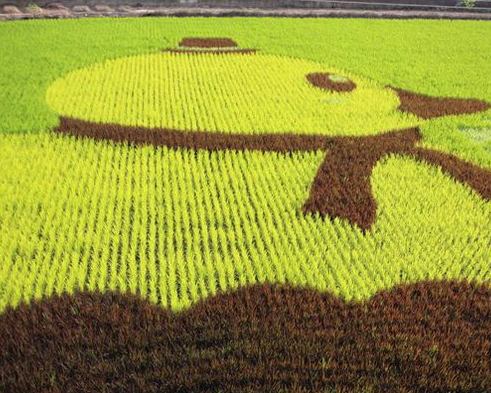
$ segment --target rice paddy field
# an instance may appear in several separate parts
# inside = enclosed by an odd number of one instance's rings
[[[0,23],[0,392],[333,393],[491,393],[491,38],[491,23],[475,21],[245,18],[174,18],[47,20]]]

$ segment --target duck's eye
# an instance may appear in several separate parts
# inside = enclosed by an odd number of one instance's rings
[[[356,84],[352,81],[345,77],[339,75],[328,73],[309,73],[306,77],[309,82],[314,86],[320,88],[324,90],[338,92],[350,92],[356,88]]]

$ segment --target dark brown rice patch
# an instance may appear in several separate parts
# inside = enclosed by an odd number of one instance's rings
[[[113,293],[65,295],[6,310],[0,317],[0,392],[142,392],[235,393],[284,392],[295,393],[336,391],[342,393],[490,392],[491,386],[491,291],[488,287],[467,283],[431,281],[397,287],[380,293],[364,303],[346,303],[333,295],[305,288],[275,285],[256,285],[210,298],[179,314],[175,314],[134,296]]]
[[[491,106],[485,101],[477,99],[448,98],[442,97],[432,97],[430,96],[392,87],[393,90],[398,94],[400,101],[399,109],[404,112],[411,113],[425,119],[451,115],[460,115],[476,113],[488,110]]]
[[[324,90],[338,92],[350,92],[356,88],[356,83],[348,79],[345,81],[336,81],[332,79],[333,74],[327,73],[309,73],[306,77],[309,82],[314,86],[320,88]]]
[[[204,48],[218,48],[237,47],[237,43],[230,38],[222,37],[186,37],[181,40],[180,45],[181,47]]]
[[[319,213],[323,216],[345,219],[352,223],[357,225],[363,230],[370,230],[376,219],[376,202],[373,196],[370,179],[373,168],[381,158],[391,153],[405,153],[410,151],[412,147],[421,137],[418,128],[389,132],[381,135],[361,137],[343,137],[333,138],[336,147],[330,149],[319,169],[311,187],[309,196],[303,207],[305,213]]]

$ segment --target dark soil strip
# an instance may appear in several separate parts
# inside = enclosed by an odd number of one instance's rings
[[[353,81],[349,80],[345,82],[339,82],[333,81],[330,77],[331,74],[327,73],[311,73],[306,76],[308,81],[314,86],[318,87],[325,90],[339,92],[349,92],[355,89],[357,85]]]
[[[233,47],[237,47],[237,43],[229,38],[208,38],[192,37],[182,38],[180,45],[182,47],[207,48],[220,48]]]
[[[414,114],[424,119],[432,118],[450,115],[455,115],[470,114],[487,110],[491,107],[490,104],[482,100],[474,99],[449,98],[437,97],[433,97],[404,90],[391,87],[398,95],[401,103],[399,107],[400,110]]]
[[[383,393],[490,392],[491,387],[491,290],[487,287],[464,283],[427,282],[403,286],[381,293],[363,304],[348,304],[330,294],[321,294],[313,290],[273,285],[243,288],[236,292],[217,295],[180,314],[175,314],[128,295],[110,294],[80,294],[46,300],[5,312],[0,318],[0,390],[4,392],[70,393],[75,392],[200,392],[253,393],[274,392],[362,392]]]
[[[180,53],[191,54],[198,54],[209,53],[222,55],[225,54],[252,54],[258,51],[255,49],[215,49],[209,50],[189,49],[170,48],[163,51],[168,52]]]
[[[487,200],[491,200],[491,172],[446,153],[415,147],[415,143],[422,138],[417,128],[389,132],[374,136],[348,137],[333,137],[314,135],[288,134],[264,134],[260,135],[232,134],[213,132],[191,132],[93,123],[67,118],[61,118],[60,126],[54,131],[79,136],[125,143],[140,144],[178,148],[217,150],[253,150],[282,152],[324,150],[329,151],[313,182],[308,199],[303,207],[304,213],[318,213],[323,217],[347,219],[350,223],[358,225],[364,231],[370,229],[376,218],[376,202],[371,191],[370,178],[373,168],[381,158],[391,153],[408,155],[435,165],[441,166],[443,170],[471,187]]]

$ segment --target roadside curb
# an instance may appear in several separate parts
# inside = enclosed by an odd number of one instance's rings
[[[71,10],[67,8],[59,9],[47,9],[39,8],[35,10],[10,9],[6,10],[2,9],[0,15],[0,21],[31,19],[59,19],[93,17],[137,17],[160,16],[183,17],[187,16],[210,17],[280,17],[303,18],[363,18],[386,19],[442,19],[465,20],[491,20],[491,13],[463,12],[433,11],[379,10],[331,9],[288,9],[228,8],[170,7],[140,8],[133,8],[129,6],[110,7],[106,6],[102,7],[97,6],[91,7],[86,6],[82,7],[73,6]]]

